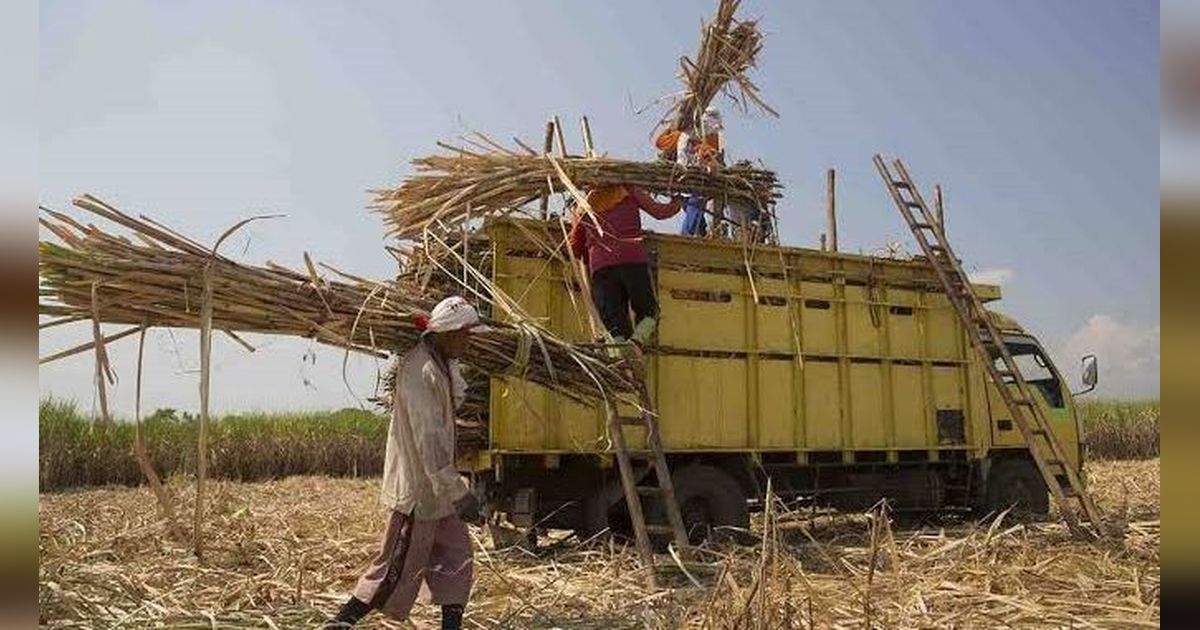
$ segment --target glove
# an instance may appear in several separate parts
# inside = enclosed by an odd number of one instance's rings
[[[479,500],[474,493],[469,492],[460,499],[454,505],[459,518],[464,522],[475,525],[481,525],[483,521],[481,513],[481,506]]]

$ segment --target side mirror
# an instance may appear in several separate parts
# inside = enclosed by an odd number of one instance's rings
[[[1094,389],[1098,381],[1098,361],[1095,355],[1089,354],[1081,358],[1082,371],[1081,380],[1085,387],[1082,391],[1076,392],[1072,395],[1078,395],[1090,392]]]
[[[1082,380],[1084,385],[1090,388],[1094,388],[1098,381],[1098,362],[1095,355],[1086,355],[1081,359],[1082,367]]]

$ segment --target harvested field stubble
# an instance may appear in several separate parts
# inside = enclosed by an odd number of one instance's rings
[[[1130,524],[1122,537],[1094,544],[1072,540],[1060,524],[1021,526],[1002,522],[993,527],[956,526],[901,532],[860,515],[808,518],[785,510],[766,527],[762,515],[755,519],[755,534],[769,533],[767,545],[713,548],[701,558],[710,566],[691,570],[701,589],[682,576],[670,579],[675,588],[647,589],[632,549],[600,543],[581,546],[563,542],[533,558],[515,549],[496,550],[476,528],[476,581],[466,627],[613,628],[1003,627],[1007,626],[1154,627],[1159,617],[1158,461],[1092,463],[1088,476],[1101,508]],[[39,588],[42,622],[53,627],[169,626],[182,627],[306,627],[334,612],[372,553],[382,526],[374,481],[295,477],[270,483],[216,483],[206,523],[212,545],[203,563],[171,539],[155,513],[153,496],[145,489],[93,490],[40,497],[41,561]],[[191,486],[177,481],[169,486],[189,509]],[[434,621],[433,607],[417,606],[417,625]],[[408,627],[373,615],[363,627]]]

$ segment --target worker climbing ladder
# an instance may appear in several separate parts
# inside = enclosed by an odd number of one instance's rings
[[[1091,522],[1097,534],[1101,532],[1102,524],[1099,511],[1085,489],[1078,473],[1070,464],[1062,444],[1052,429],[1045,410],[1039,405],[995,324],[972,289],[959,260],[954,254],[939,223],[929,209],[901,161],[893,160],[891,170],[880,156],[875,155],[874,162],[900,212],[937,275],[972,344],[979,354],[988,374],[1024,437],[1034,461],[1070,529],[1077,534],[1091,535],[1080,521]]]
[[[640,353],[626,353],[633,378],[637,383],[640,413],[630,416],[621,416],[616,406],[610,399],[607,406],[609,431],[617,462],[623,490],[638,550],[644,565],[649,571],[649,582],[654,585],[653,554],[650,538],[651,534],[670,535],[680,551],[688,545],[688,538],[676,499],[670,471],[663,451],[657,415],[645,385],[644,363]],[[645,427],[647,451],[629,451],[624,434],[624,428],[630,426]],[[666,515],[667,524],[647,524],[641,499],[644,495],[649,500],[657,499],[662,504],[662,513]],[[647,460],[645,465],[635,470],[633,458]],[[642,485],[642,481],[653,476],[655,485]]]

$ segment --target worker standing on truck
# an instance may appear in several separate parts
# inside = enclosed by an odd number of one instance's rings
[[[352,596],[325,628],[351,627],[374,608],[397,620],[406,620],[422,585],[430,592],[432,602],[442,607],[442,629],[459,629],[471,587],[473,570],[471,540],[465,523],[479,520],[479,502],[455,467],[455,410],[465,399],[466,387],[457,359],[467,351],[472,333],[484,329],[476,309],[460,296],[449,297],[437,304],[428,317],[417,320],[423,331],[417,344],[398,361],[392,417],[389,427],[380,500],[389,513],[380,551],[359,580]]]
[[[588,193],[587,200],[591,213],[576,208],[568,240],[572,253],[587,264],[591,280],[591,295],[603,324],[617,342],[632,340],[643,343],[649,340],[655,330],[658,306],[649,269],[649,256],[643,241],[640,211],[644,211],[658,219],[667,219],[678,213],[683,204],[682,197],[675,196],[666,204],[658,203],[645,190],[632,186],[600,186]],[[629,313],[632,307],[635,323],[631,323]]]
[[[743,199],[730,200],[727,214],[731,231],[731,236],[738,236],[745,242],[754,242],[763,243],[768,242],[772,234],[771,214],[763,210],[759,204]],[[734,168],[752,168],[752,163],[746,159],[734,164]]]
[[[686,168],[703,168],[711,172],[720,168],[724,163],[725,142],[723,122],[719,110],[710,105],[703,113],[699,132],[686,129],[667,131],[657,137],[655,143],[665,156],[671,158],[680,166]],[[686,195],[685,200],[685,214],[681,230],[682,235],[697,236],[705,236],[709,234],[706,215],[709,199],[698,195]],[[720,217],[721,213],[714,207],[714,214]]]

